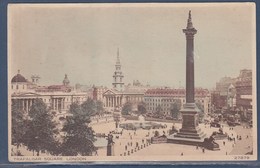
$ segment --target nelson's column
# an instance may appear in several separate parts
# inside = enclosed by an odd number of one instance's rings
[[[185,32],[186,38],[186,103],[181,111],[182,117],[182,127],[177,134],[171,135],[168,138],[168,142],[186,144],[195,145],[199,145],[203,143],[205,136],[205,135],[198,126],[198,112],[200,112],[195,103],[194,98],[194,44],[194,36],[197,32],[197,30],[193,27],[191,15],[191,11],[189,11],[189,15],[186,29],[183,29],[184,34]]]

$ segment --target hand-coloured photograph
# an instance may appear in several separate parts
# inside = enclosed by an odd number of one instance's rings
[[[8,4],[8,142],[9,162],[93,162],[166,161],[252,161],[257,159],[257,118],[256,95],[256,12],[255,3],[111,3],[25,4]]]

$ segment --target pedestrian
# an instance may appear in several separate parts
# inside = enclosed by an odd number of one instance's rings
[[[227,151],[226,154],[227,156]]]
[[[182,151],[181,156],[183,156],[183,152]]]
[[[202,152],[205,153],[205,149],[203,148],[202,147]]]
[[[223,145],[225,146],[225,141],[223,141]]]
[[[198,145],[196,145],[196,149],[198,149]]]

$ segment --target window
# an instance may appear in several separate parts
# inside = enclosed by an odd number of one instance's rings
[[[19,89],[19,87],[20,86],[16,85],[16,89]]]

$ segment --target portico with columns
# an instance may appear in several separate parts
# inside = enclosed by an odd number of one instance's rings
[[[103,95],[104,99],[104,106],[108,111],[113,110],[113,109],[122,107],[123,103],[124,105],[123,94],[121,93],[119,93],[115,91],[111,90],[107,90]]]
[[[25,111],[27,113],[29,112],[30,108],[33,104],[36,99],[39,98],[43,100],[47,106],[48,107],[52,110],[57,111],[61,111],[68,110],[65,105],[65,97],[57,97],[47,96],[43,96],[37,97],[39,96],[31,96],[25,95],[21,96],[14,96],[12,97],[12,101],[18,100],[18,108]]]
[[[112,112],[117,109],[119,110],[123,107],[126,102],[131,102],[133,105],[133,109],[136,109],[138,104],[139,103],[143,101],[143,98],[144,94],[142,93],[135,93],[119,92],[115,90],[108,90],[103,94],[104,100],[104,108],[108,111]]]
[[[18,107],[20,110],[24,110],[27,114],[29,112],[30,108],[34,102],[37,98],[41,99],[47,106],[51,111],[63,112],[66,113],[69,109],[70,106],[72,102],[79,102],[80,104],[85,101],[87,100],[87,96],[84,93],[80,94],[73,95],[69,93],[59,94],[49,94],[43,93],[45,94],[27,93],[15,93],[17,94],[12,94],[12,102],[16,100],[18,101]]]

